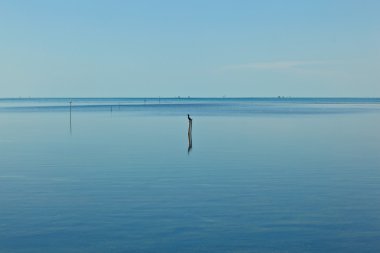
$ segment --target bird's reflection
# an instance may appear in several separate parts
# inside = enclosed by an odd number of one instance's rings
[[[192,149],[192,120],[189,115],[188,113],[189,126],[188,127],[188,153],[189,155]]]
[[[189,132],[188,139],[188,154],[191,152],[192,148],[192,136],[191,132]]]

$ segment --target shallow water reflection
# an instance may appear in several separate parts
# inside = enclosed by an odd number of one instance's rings
[[[85,112],[72,110],[72,122],[75,132],[71,137],[67,130],[68,112],[0,113],[0,252],[376,252],[380,250],[379,238],[380,234],[380,136],[378,132],[380,118],[378,113],[325,114],[300,115],[296,114],[277,115],[269,114],[241,117],[228,114],[216,116],[202,116],[190,114],[196,123],[189,136],[185,136],[189,126],[186,115],[156,116],[114,110],[111,117],[109,111]],[[196,149],[191,152],[192,134],[196,140]]]

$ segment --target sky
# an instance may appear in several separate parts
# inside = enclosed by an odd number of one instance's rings
[[[380,97],[380,0],[320,0],[316,1],[294,0],[228,0],[157,1],[97,0],[67,0],[63,1],[41,0],[0,0],[0,97],[167,97],[180,96],[203,97],[266,97],[281,96],[304,97]]]

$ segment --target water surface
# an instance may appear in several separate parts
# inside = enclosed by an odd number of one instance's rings
[[[380,134],[380,99],[269,99],[194,99],[190,98],[94,99],[0,99],[0,252],[380,252]],[[193,117],[193,149],[188,153],[187,112]],[[69,101],[72,101],[71,130]]]

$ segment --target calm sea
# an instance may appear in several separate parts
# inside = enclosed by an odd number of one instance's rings
[[[57,253],[98,252],[179,252],[230,253],[269,252],[380,252],[380,99],[352,98],[132,98],[32,98],[28,99],[0,99],[0,253],[53,252]],[[189,147],[187,113],[193,117],[192,146]]]

